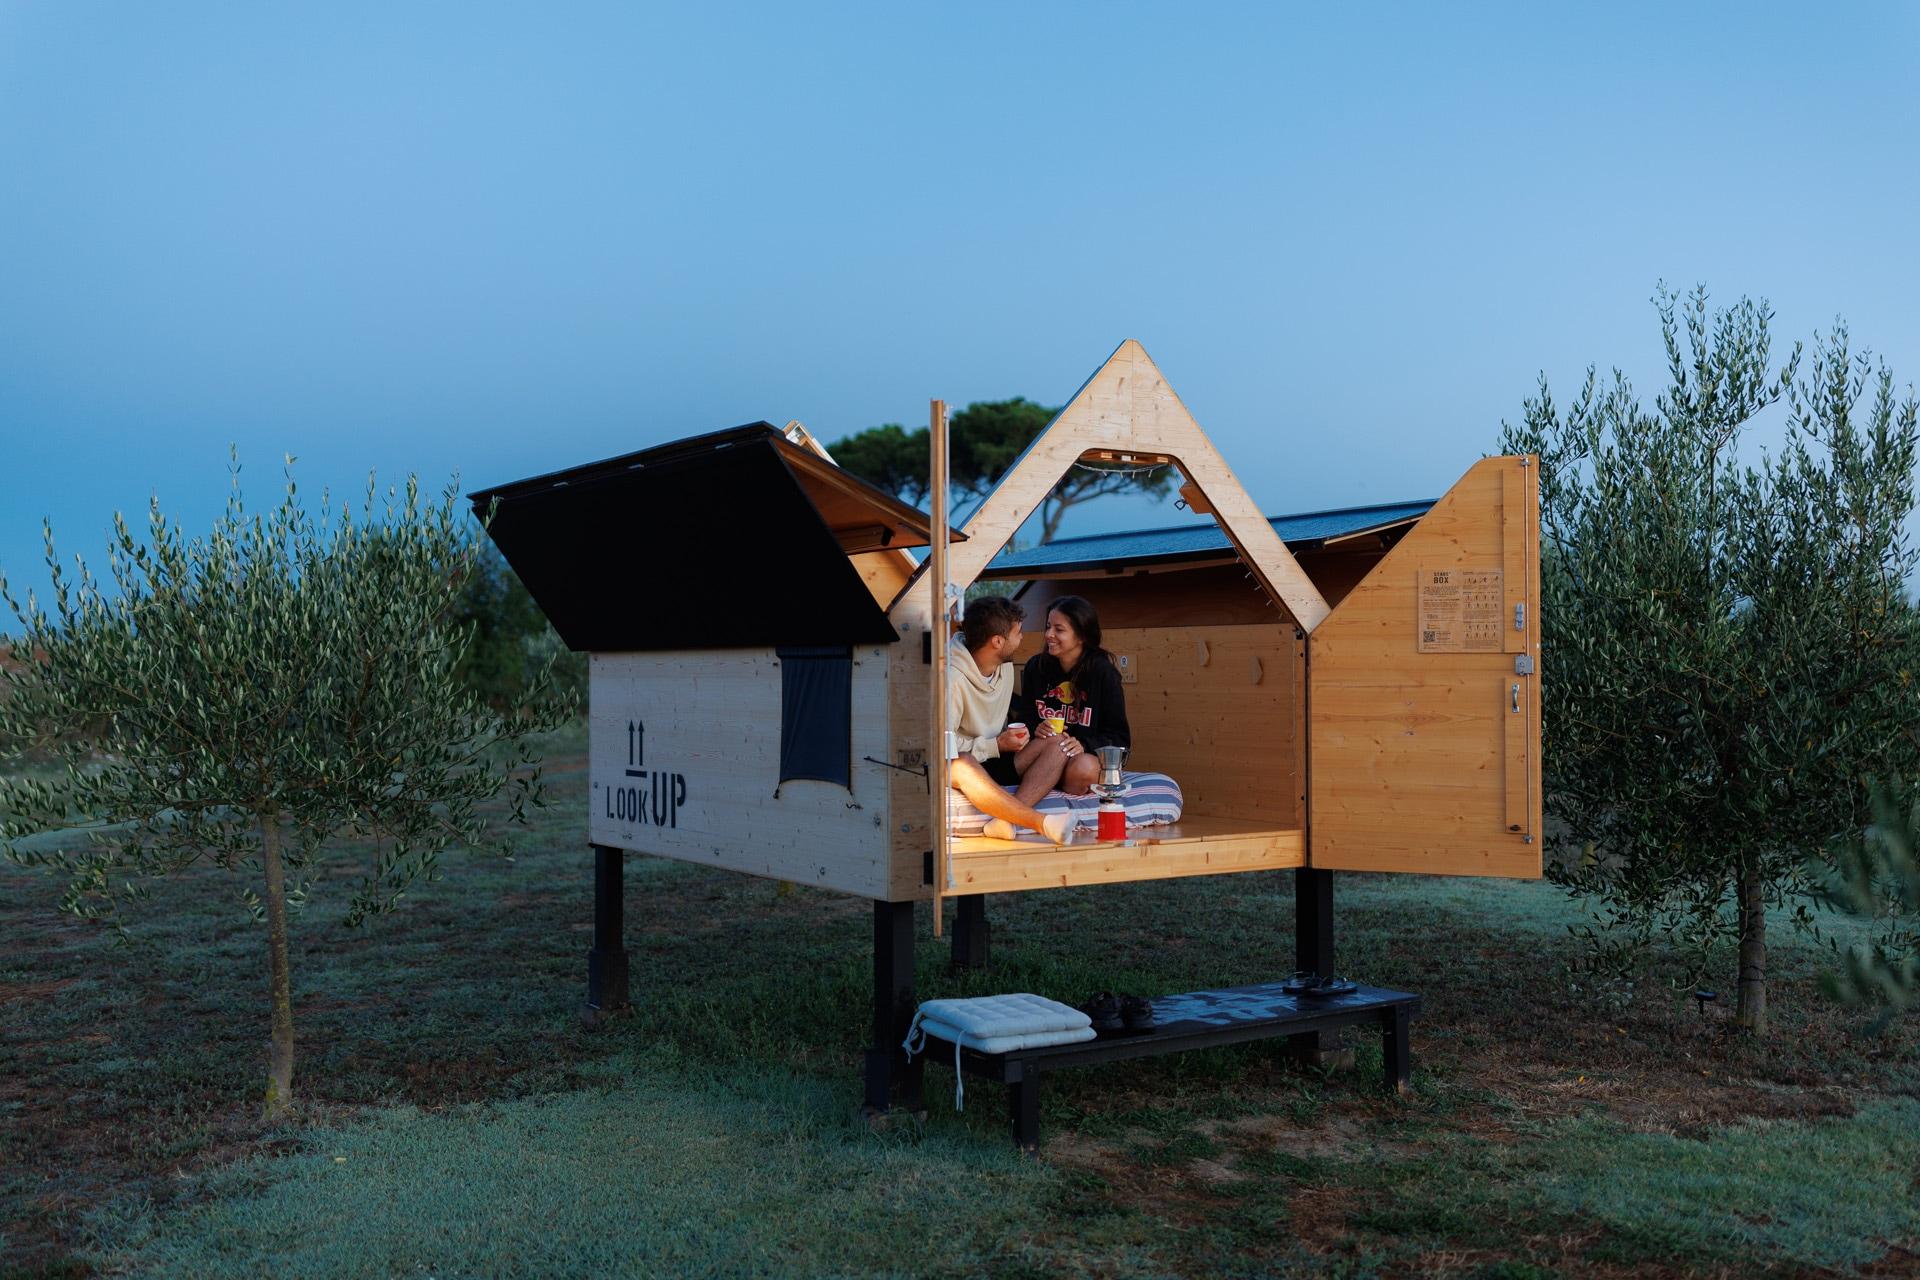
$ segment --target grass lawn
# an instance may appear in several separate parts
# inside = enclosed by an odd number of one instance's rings
[[[350,932],[327,885],[294,928],[298,1120],[267,1126],[257,1117],[266,1046],[264,944],[231,879],[208,873],[157,887],[130,947],[54,912],[56,880],[0,864],[0,1276],[167,1274],[204,1276],[589,1275],[1916,1275],[1920,1258],[1920,1018],[1876,1036],[1816,995],[1817,947],[1776,933],[1773,1035],[1759,1046],[1726,1035],[1721,1010],[1699,1010],[1657,970],[1630,990],[1577,991],[1565,929],[1579,909],[1547,884],[1341,875],[1338,890],[1341,966],[1355,977],[1424,993],[1410,1099],[1380,1089],[1377,1041],[1357,1035],[1355,1071],[1301,1070],[1272,1043],[1066,1073],[1048,1080],[1040,1160],[1011,1154],[999,1089],[976,1082],[956,1114],[947,1069],[928,1069],[929,1123],[874,1136],[852,1123],[868,1009],[871,909],[863,902],[653,859],[628,861],[634,1014],[596,1032],[580,1025],[592,893],[579,733],[551,744],[557,807],[516,838],[513,861],[457,856],[397,914]],[[1292,886],[1282,873],[1010,895],[992,900],[995,969],[955,979],[921,912],[921,996],[1029,989],[1075,1002],[1092,990],[1169,991],[1274,978],[1290,967]]]

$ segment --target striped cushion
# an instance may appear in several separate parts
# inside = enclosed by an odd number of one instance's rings
[[[1126,809],[1129,827],[1164,825],[1178,822],[1182,811],[1182,795],[1178,784],[1168,775],[1152,772],[1123,772],[1122,776],[1129,788],[1122,801]],[[1093,793],[1074,797],[1054,790],[1041,799],[1035,807],[1043,813],[1068,812],[1076,814],[1076,826],[1096,826],[1100,798]],[[989,818],[955,789],[948,792],[949,829],[954,836],[979,836]]]

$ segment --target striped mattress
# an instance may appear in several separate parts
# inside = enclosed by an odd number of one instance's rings
[[[1182,813],[1182,794],[1178,784],[1169,775],[1153,772],[1123,772],[1122,776],[1129,788],[1122,801],[1127,811],[1129,828],[1177,823]],[[1094,794],[1074,796],[1053,790],[1034,806],[1043,813],[1068,812],[1076,814],[1076,826],[1091,827],[1096,825],[1100,798]],[[948,821],[951,834],[958,837],[980,836],[988,817],[956,790],[948,791]]]

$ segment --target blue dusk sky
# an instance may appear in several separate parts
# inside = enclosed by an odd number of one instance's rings
[[[1623,367],[1650,396],[1663,369],[1651,296],[1657,281],[1771,300],[1781,350],[1841,317],[1906,382],[1920,380],[1920,6],[1888,4],[1510,6],[880,5],[102,4],[0,0],[0,565],[21,588],[42,586],[40,521],[51,518],[61,549],[101,561],[112,511],[143,512],[151,493],[188,528],[203,529],[224,502],[229,443],[260,506],[275,497],[283,454],[298,454],[302,487],[358,493],[369,470],[476,488],[754,419],[800,419],[827,440],[882,422],[924,423],[928,398],[1063,401],[1124,337],[1141,339],[1260,503],[1274,513],[1438,495],[1496,442],[1543,370],[1565,399],[1590,363]],[[1192,519],[1172,509],[1117,501],[1076,515],[1068,534]]]

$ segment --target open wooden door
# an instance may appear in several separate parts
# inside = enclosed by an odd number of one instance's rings
[[[1542,875],[1541,834],[1538,464],[1533,457],[1486,458],[1472,468],[1310,634],[1308,648],[1309,865],[1314,868],[1521,877]]]

